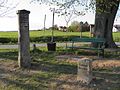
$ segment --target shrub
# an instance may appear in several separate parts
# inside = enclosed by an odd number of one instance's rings
[[[77,25],[73,25],[75,26],[69,26],[68,29],[69,32],[76,32],[80,31],[79,28],[79,26]]]

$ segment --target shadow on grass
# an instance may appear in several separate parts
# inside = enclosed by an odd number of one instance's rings
[[[98,90],[109,90],[107,89],[112,90],[119,90],[120,88],[120,74],[111,72],[94,72],[94,76],[96,77],[95,83],[97,86]],[[102,86],[102,87],[101,88],[101,86]]]
[[[32,56],[32,61],[33,59],[32,64],[32,65],[31,69],[34,70],[38,70],[50,72],[53,72],[61,74],[76,74],[77,72],[77,67],[78,66],[74,65],[64,62],[60,62],[57,60],[56,60],[55,56],[59,53],[55,52],[44,52],[39,51],[35,52],[31,52]]]
[[[55,56],[57,52],[50,52],[38,50],[34,51],[31,51],[32,66],[31,69],[38,70],[46,71],[51,72],[61,73],[68,74],[76,74],[77,70],[75,69],[78,68],[74,65],[71,65],[67,63],[56,62],[58,61],[56,59],[55,61]],[[7,51],[0,52],[0,58],[3,59],[8,59],[17,61],[18,55],[18,51],[14,50],[16,51],[12,50],[13,51],[9,50],[5,50]]]
[[[45,83],[45,78],[44,81],[42,80],[38,83],[36,80],[37,76],[33,74],[33,75],[31,74],[29,70],[25,69],[15,69],[17,68],[12,69],[11,67],[7,67],[2,64],[0,68],[0,90],[45,90],[49,87],[45,85],[47,84],[43,84]],[[2,85],[1,83],[2,81]]]
[[[17,60],[18,56],[18,51],[11,51],[7,50],[9,51],[4,52],[6,51],[0,52],[0,58],[3,59],[4,59]]]
[[[22,90],[46,90],[48,88],[44,86],[42,84],[41,85],[39,84],[39,86],[36,85],[36,86],[34,84],[27,84],[18,80],[11,80],[7,78],[0,78],[0,80],[4,82],[4,84],[6,84],[7,85],[7,87],[3,87],[3,89],[8,90],[12,87],[12,89],[11,90],[21,90],[22,89]],[[14,88],[12,86],[14,86]],[[43,89],[42,87],[44,87]],[[45,89],[46,88],[46,89]]]
[[[63,64],[59,63],[54,63],[42,61],[34,61],[32,64],[32,65],[31,69],[34,70],[38,70],[50,72],[54,72],[55,74],[55,72],[61,74],[77,74],[77,67],[75,65],[71,65],[62,63]]]

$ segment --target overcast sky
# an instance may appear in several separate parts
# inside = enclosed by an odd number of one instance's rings
[[[17,31],[18,29],[18,18],[16,12],[18,10],[20,10],[25,9],[30,11],[31,12],[30,15],[30,21],[29,19],[30,23],[29,21],[30,25],[30,30],[35,30],[33,29],[37,30],[40,29],[44,27],[44,17],[46,13],[46,27],[51,27],[52,25],[52,11],[51,13],[49,9],[50,7],[44,5],[34,4],[32,3],[31,5],[29,1],[31,0],[21,0],[18,6],[13,10],[12,11],[12,12],[8,15],[13,17],[9,18],[11,17],[0,17],[0,31]],[[92,13],[88,13],[84,16],[81,16],[77,17],[71,21],[80,21],[78,22],[82,21],[85,22],[86,20],[89,24],[93,24],[94,23],[94,19],[95,15]],[[65,26],[66,24],[64,17],[65,16],[61,17],[57,17],[59,16],[56,14],[55,15],[55,24],[57,24],[59,26]],[[119,24],[119,19],[117,19],[116,23]],[[17,2],[19,0],[12,0]]]

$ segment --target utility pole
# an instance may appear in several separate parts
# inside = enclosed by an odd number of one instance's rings
[[[45,13],[44,20],[44,33],[46,28],[46,26],[45,28],[46,22],[46,15]]]
[[[53,8],[53,14],[52,27],[52,35],[51,42],[55,41],[53,40],[54,32],[53,34],[54,30],[54,20],[55,12],[55,8]]]

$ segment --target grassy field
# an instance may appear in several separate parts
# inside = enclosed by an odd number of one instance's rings
[[[30,31],[30,37],[38,37],[51,36],[51,31],[49,30],[45,30],[47,31]],[[16,31],[10,31],[12,32],[8,31],[10,32],[0,32],[0,38],[17,38],[18,36],[18,32]],[[54,31],[54,36],[80,36],[80,32],[64,32],[58,31]],[[120,38],[120,32],[115,32],[114,34],[113,32],[113,37],[118,38]],[[88,32],[82,32],[82,36],[85,36],[90,37],[90,33]]]
[[[30,31],[30,38],[31,42],[42,42],[46,41],[46,42],[50,41],[51,33],[51,31],[49,30],[45,30],[47,31]],[[18,32],[0,32],[0,42],[3,43],[17,43],[18,37]],[[67,40],[67,38],[73,37],[76,36],[80,36],[80,32],[66,32],[56,31],[54,32],[55,40],[55,41],[59,42],[60,41],[61,42]],[[113,37],[116,42],[120,42],[120,32],[116,32],[118,33],[113,33]],[[82,35],[84,37],[90,37],[90,33],[88,32],[83,32]]]
[[[56,52],[48,52],[46,48],[39,48],[35,51],[34,52],[31,48],[31,58],[32,62],[31,63],[32,65],[30,69],[22,69],[18,68],[17,59],[18,55],[18,51],[15,49],[1,49],[0,52],[0,90],[119,90],[120,88],[120,56],[112,56],[110,55],[102,60],[95,56],[95,54],[92,55],[92,52],[89,52],[90,54],[77,51],[65,50],[61,47],[58,47]],[[95,82],[94,80],[90,85],[83,85],[77,82],[77,64],[76,60],[72,59],[73,58],[78,56],[80,58],[88,57],[94,60],[93,63],[93,72],[94,78],[96,78]],[[66,57],[62,58],[60,58],[58,57],[63,55],[66,55]],[[65,58],[67,57],[68,55],[68,58]]]
[[[45,30],[47,31],[30,31],[30,37],[38,37],[51,36],[52,35],[50,30]],[[80,33],[78,32],[64,32],[58,31],[54,31],[54,36],[67,36],[65,35],[70,36],[80,36]],[[10,32],[0,32],[0,39],[1,37],[4,38],[17,38],[18,36],[18,32],[14,32],[16,31],[12,32],[8,31]],[[89,33],[88,32],[84,32],[83,35],[84,36],[89,36]]]

